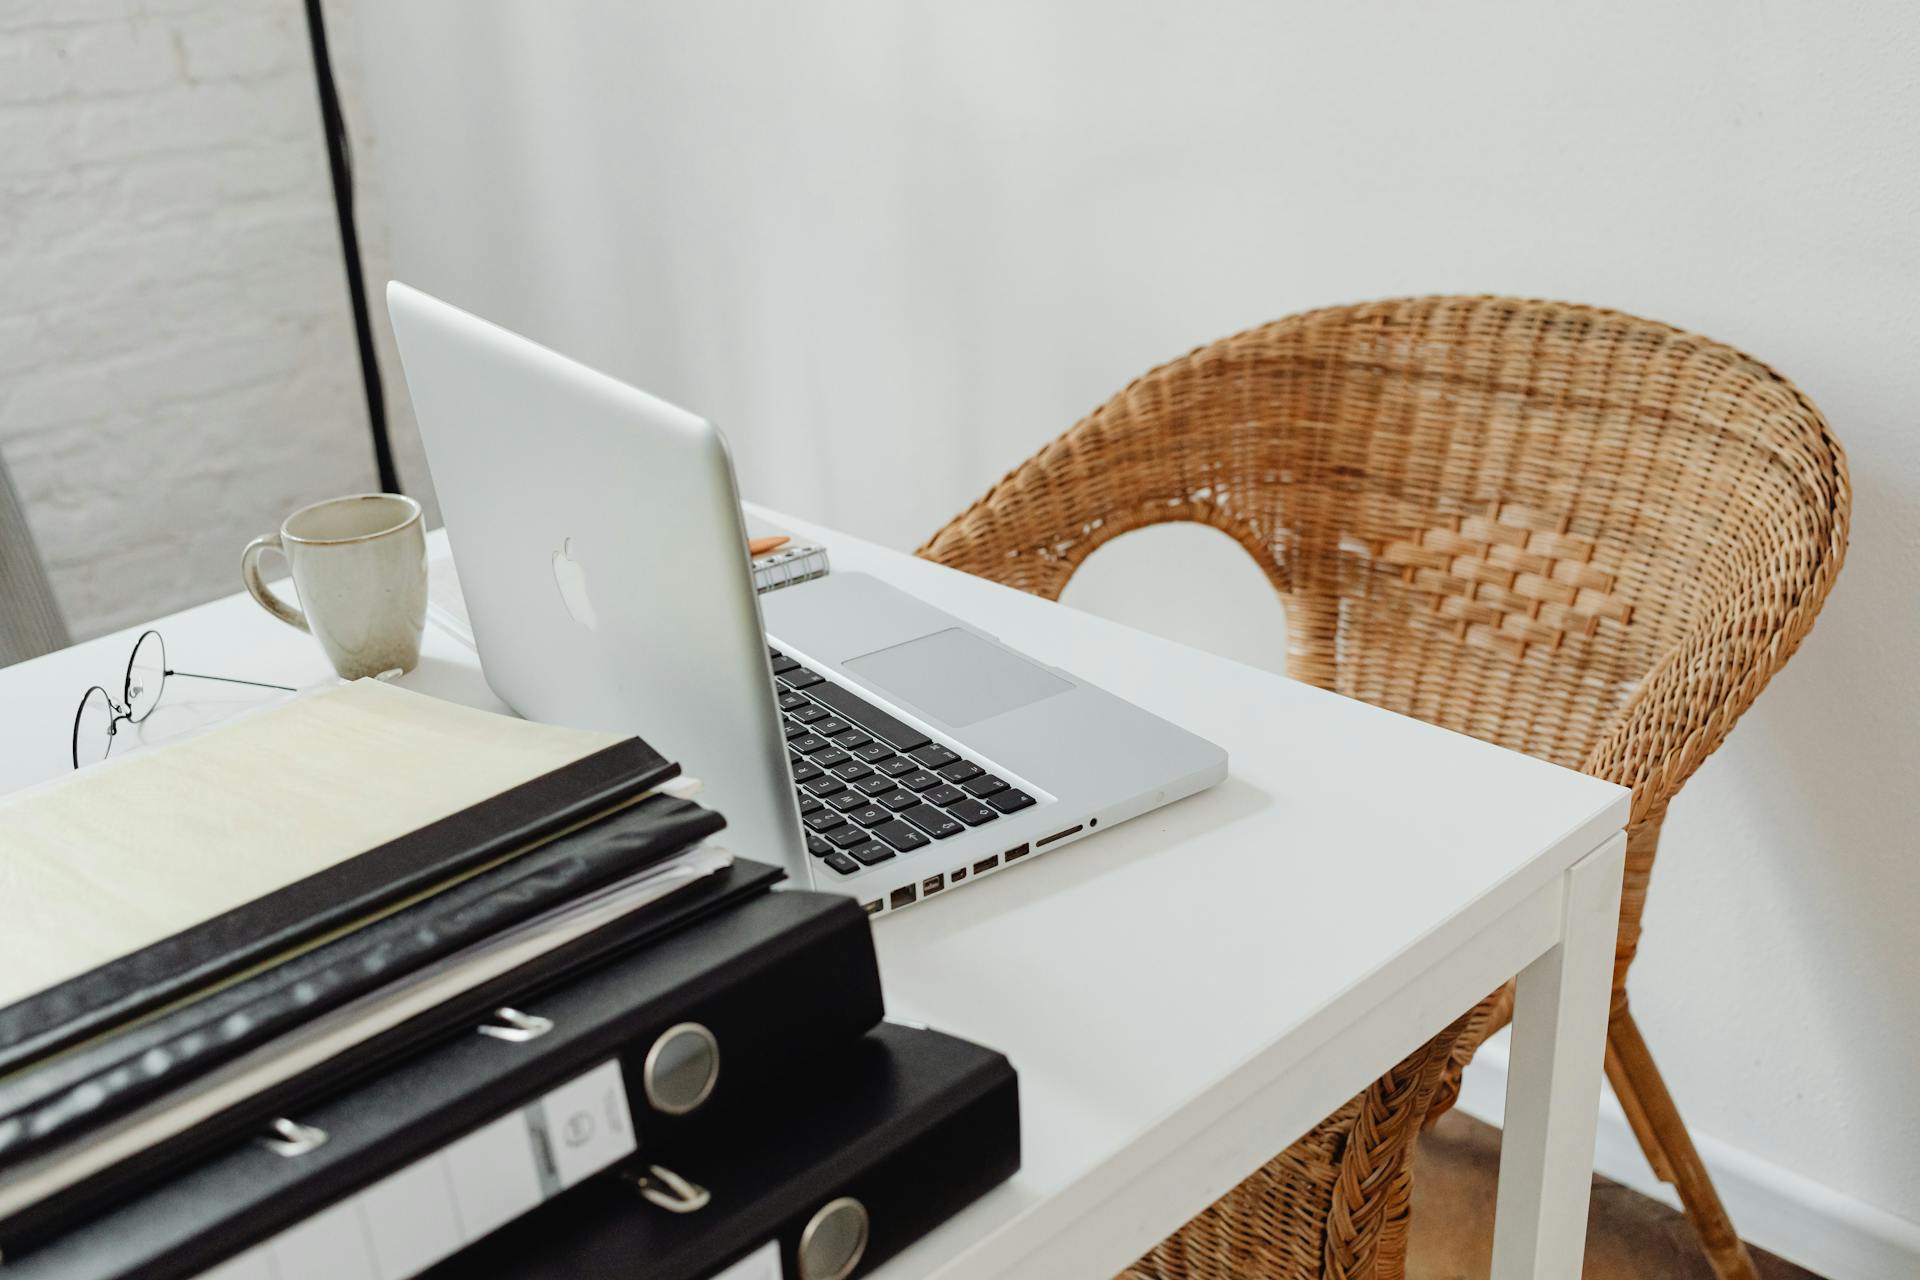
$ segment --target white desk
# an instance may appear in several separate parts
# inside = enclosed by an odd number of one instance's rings
[[[884,1280],[1014,1275],[1049,1279],[1110,1276],[1291,1142],[1509,976],[1520,973],[1495,1245],[1496,1277],[1578,1276],[1583,1244],[1628,796],[1625,790],[768,512],[768,520],[829,544],[836,567],[863,569],[912,589],[1045,662],[1072,670],[1228,748],[1232,775],[1216,789],[875,924],[890,1015],[947,1029],[1005,1051],[1021,1073],[1025,1164],[1018,1175],[882,1269]],[[137,627],[0,672],[0,793],[64,774],[73,707],[88,684],[117,685]],[[237,595],[160,620],[175,667],[307,686],[332,678],[316,645]],[[176,680],[144,728],[149,741],[177,735],[278,694]],[[423,691],[499,710],[467,649],[430,629],[421,667],[403,682]]]

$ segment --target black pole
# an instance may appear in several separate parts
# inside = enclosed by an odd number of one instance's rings
[[[369,314],[355,218],[350,143],[340,105],[332,69],[320,0],[304,0],[324,132],[326,137],[335,205],[356,332],[374,454],[381,490],[401,493],[389,439],[383,389],[373,329]]]

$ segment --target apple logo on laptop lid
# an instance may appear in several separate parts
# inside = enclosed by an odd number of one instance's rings
[[[552,570],[563,603],[568,613],[576,622],[590,630],[597,630],[597,617],[587,589],[586,570],[571,554],[571,538],[564,540],[561,548],[552,553]]]

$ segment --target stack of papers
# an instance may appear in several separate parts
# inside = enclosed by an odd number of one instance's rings
[[[441,701],[372,680],[316,692],[177,744],[94,766],[58,783],[0,801],[0,899],[19,905],[0,934],[0,1246],[68,1220],[141,1171],[255,1131],[289,1089],[307,1094],[340,1071],[484,1016],[500,983],[524,983],[656,928],[649,908],[731,866],[731,855],[703,844],[723,820],[687,799],[691,781],[641,740],[526,722]]]

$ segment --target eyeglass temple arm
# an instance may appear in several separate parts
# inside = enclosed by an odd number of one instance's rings
[[[271,683],[188,672],[172,669],[167,669],[162,673],[167,676],[177,676],[260,687],[292,692],[298,692],[294,687]]]

